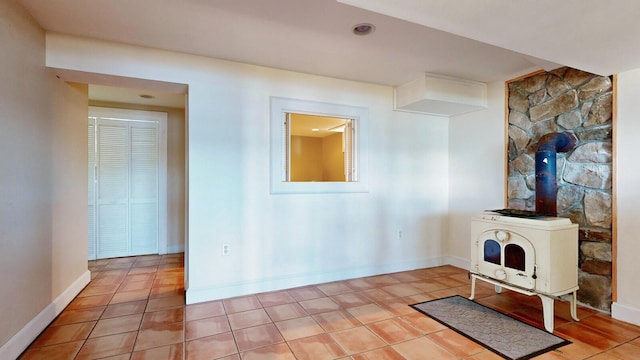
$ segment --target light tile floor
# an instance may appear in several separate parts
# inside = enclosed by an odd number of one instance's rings
[[[466,271],[450,266],[423,269],[309,286],[185,306],[183,283],[184,271],[182,254],[159,256],[145,256],[91,261],[92,281],[34,342],[22,355],[20,359],[109,359],[113,360],[168,359],[351,359],[355,360],[414,359],[457,359],[478,360],[501,359],[497,355],[410,308],[409,304],[457,294],[469,296],[470,286]],[[578,311],[580,322],[571,321],[567,303],[556,302],[555,333],[574,343],[539,356],[534,359],[640,359],[640,327],[614,320],[610,316],[582,307]],[[542,313],[539,299],[510,292],[495,294],[492,287],[480,282],[477,291],[477,301],[492,308],[542,328]]]

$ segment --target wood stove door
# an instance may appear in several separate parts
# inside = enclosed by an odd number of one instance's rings
[[[503,229],[493,229],[482,232],[477,242],[478,270],[480,274],[527,289],[535,289],[535,251],[533,245],[524,237],[516,233]]]

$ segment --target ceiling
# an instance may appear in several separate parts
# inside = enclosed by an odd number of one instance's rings
[[[640,2],[624,0],[538,0],[534,1],[484,0],[299,0],[165,0],[160,3],[152,0],[18,0],[45,30],[49,31],[205,56],[331,77],[392,86],[402,85],[426,72],[482,82],[503,81],[540,68],[551,69],[565,65],[604,75],[640,67]],[[372,34],[365,36],[354,35],[351,28],[358,23],[372,23],[377,27]]]
[[[89,86],[89,99],[100,102],[100,101],[125,104],[137,104],[151,106],[155,106],[175,108],[185,108],[185,96],[182,94],[177,94],[154,90],[100,85],[93,84]]]
[[[317,116],[298,113],[292,113],[290,118],[291,122],[290,130],[290,134],[296,136],[316,137],[321,138],[343,132],[346,119],[324,116]]]

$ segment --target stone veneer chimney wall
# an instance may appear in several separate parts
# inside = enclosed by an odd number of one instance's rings
[[[509,83],[508,105],[508,208],[535,211],[535,151],[539,138],[548,133],[568,131],[573,133],[578,140],[575,148],[565,154],[558,154],[557,163],[558,197],[557,204],[558,216],[567,217],[579,225],[579,302],[610,312],[612,289],[612,114],[613,94],[612,79],[564,67],[548,72],[540,73]]]

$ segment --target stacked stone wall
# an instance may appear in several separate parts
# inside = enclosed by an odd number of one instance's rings
[[[573,133],[579,141],[571,152],[557,154],[558,203],[558,216],[567,217],[579,225],[579,301],[596,308],[609,311],[611,306],[612,244],[612,110],[613,89],[611,78],[592,74],[570,68],[564,67],[550,72],[539,73],[523,79],[509,83],[508,146],[508,208],[524,210],[535,210],[535,152],[538,141],[544,134],[567,131]]]

